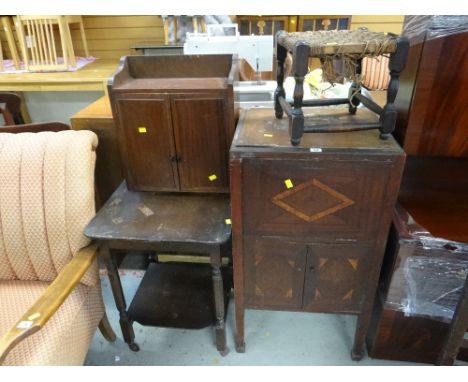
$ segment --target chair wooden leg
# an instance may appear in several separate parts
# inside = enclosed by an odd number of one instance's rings
[[[82,38],[85,55],[86,58],[90,57],[89,51],[87,43],[85,31],[84,26],[82,21],[79,23],[81,36]]]
[[[4,69],[3,54],[2,49],[2,45],[0,40],[0,71],[3,71]]]
[[[104,313],[104,315],[99,324],[99,329],[101,333],[106,340],[110,342],[115,342],[116,338],[116,335],[112,328],[110,324],[106,313]]]
[[[2,19],[2,26],[4,30],[7,40],[8,45],[10,50],[13,62],[17,71],[18,70],[20,69],[20,62],[18,53],[11,25],[10,17],[8,16],[4,16],[0,19]]]
[[[70,26],[69,24],[65,24],[64,28],[66,35],[65,39],[66,39],[67,48],[70,65],[74,68],[76,68],[76,58],[73,45],[71,34]]]

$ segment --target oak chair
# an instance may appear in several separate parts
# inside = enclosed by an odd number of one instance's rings
[[[0,274],[0,364],[13,365],[82,365],[97,326],[108,341],[115,341],[115,336],[106,318],[102,296],[96,256],[97,248],[83,234],[84,228],[94,214],[94,175],[96,135],[89,131],[71,131],[67,125],[58,123],[10,126],[1,130],[9,133],[0,133]],[[11,134],[25,131],[38,133]],[[48,128],[55,131],[39,132]]]
[[[68,70],[69,66],[76,68],[76,59],[70,29],[70,25],[75,23],[79,24],[84,50],[87,58],[89,54],[83,23],[81,16],[62,16],[51,15],[47,16],[16,16],[16,28],[21,48],[24,63],[26,71]],[[55,35],[56,31],[53,25],[58,25],[58,36]],[[63,61],[58,58],[63,56]]]

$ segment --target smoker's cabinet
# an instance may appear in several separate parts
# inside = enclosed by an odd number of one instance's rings
[[[252,109],[242,113],[230,152],[231,209],[233,229],[233,252],[236,307],[236,345],[238,351],[244,351],[244,312],[245,308],[357,314],[358,319],[352,356],[357,359],[361,358],[391,218],[391,212],[396,199],[405,158],[404,153],[394,139],[381,140],[375,131],[306,134],[298,147],[290,147],[287,121],[275,120],[269,109]],[[334,118],[345,112],[336,109]]]
[[[109,85],[109,90],[114,118],[118,129],[121,155],[126,169],[126,179],[129,190],[138,191],[224,192],[229,192],[228,171],[228,150],[234,131],[234,120],[232,84],[232,57],[227,55],[209,56],[130,56],[123,60],[122,66]]]

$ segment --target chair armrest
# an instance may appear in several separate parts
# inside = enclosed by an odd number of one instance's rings
[[[97,251],[97,244],[92,244],[80,250],[66,266],[62,270],[57,276],[55,280],[49,285],[42,295],[27,311],[20,319],[0,340],[0,366],[9,352],[15,346],[21,341],[41,329],[59,308],[80,281],[95,259]]]

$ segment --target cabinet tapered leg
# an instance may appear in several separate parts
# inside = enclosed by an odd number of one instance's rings
[[[108,275],[116,306],[119,312],[120,318],[119,320],[124,340],[129,346],[132,351],[139,351],[139,346],[134,342],[135,336],[133,328],[133,323],[129,318],[126,311],[126,304],[120,279],[117,268],[114,262],[109,249],[107,245],[101,245],[100,250],[100,254],[104,260],[108,273]]]
[[[244,326],[244,301],[243,278],[243,269],[238,266],[234,265],[235,270],[234,275],[234,288],[235,310],[235,322],[236,328],[235,341],[236,351],[239,353],[245,353]],[[236,262],[236,257],[240,257],[235,255],[234,256],[234,262]]]

